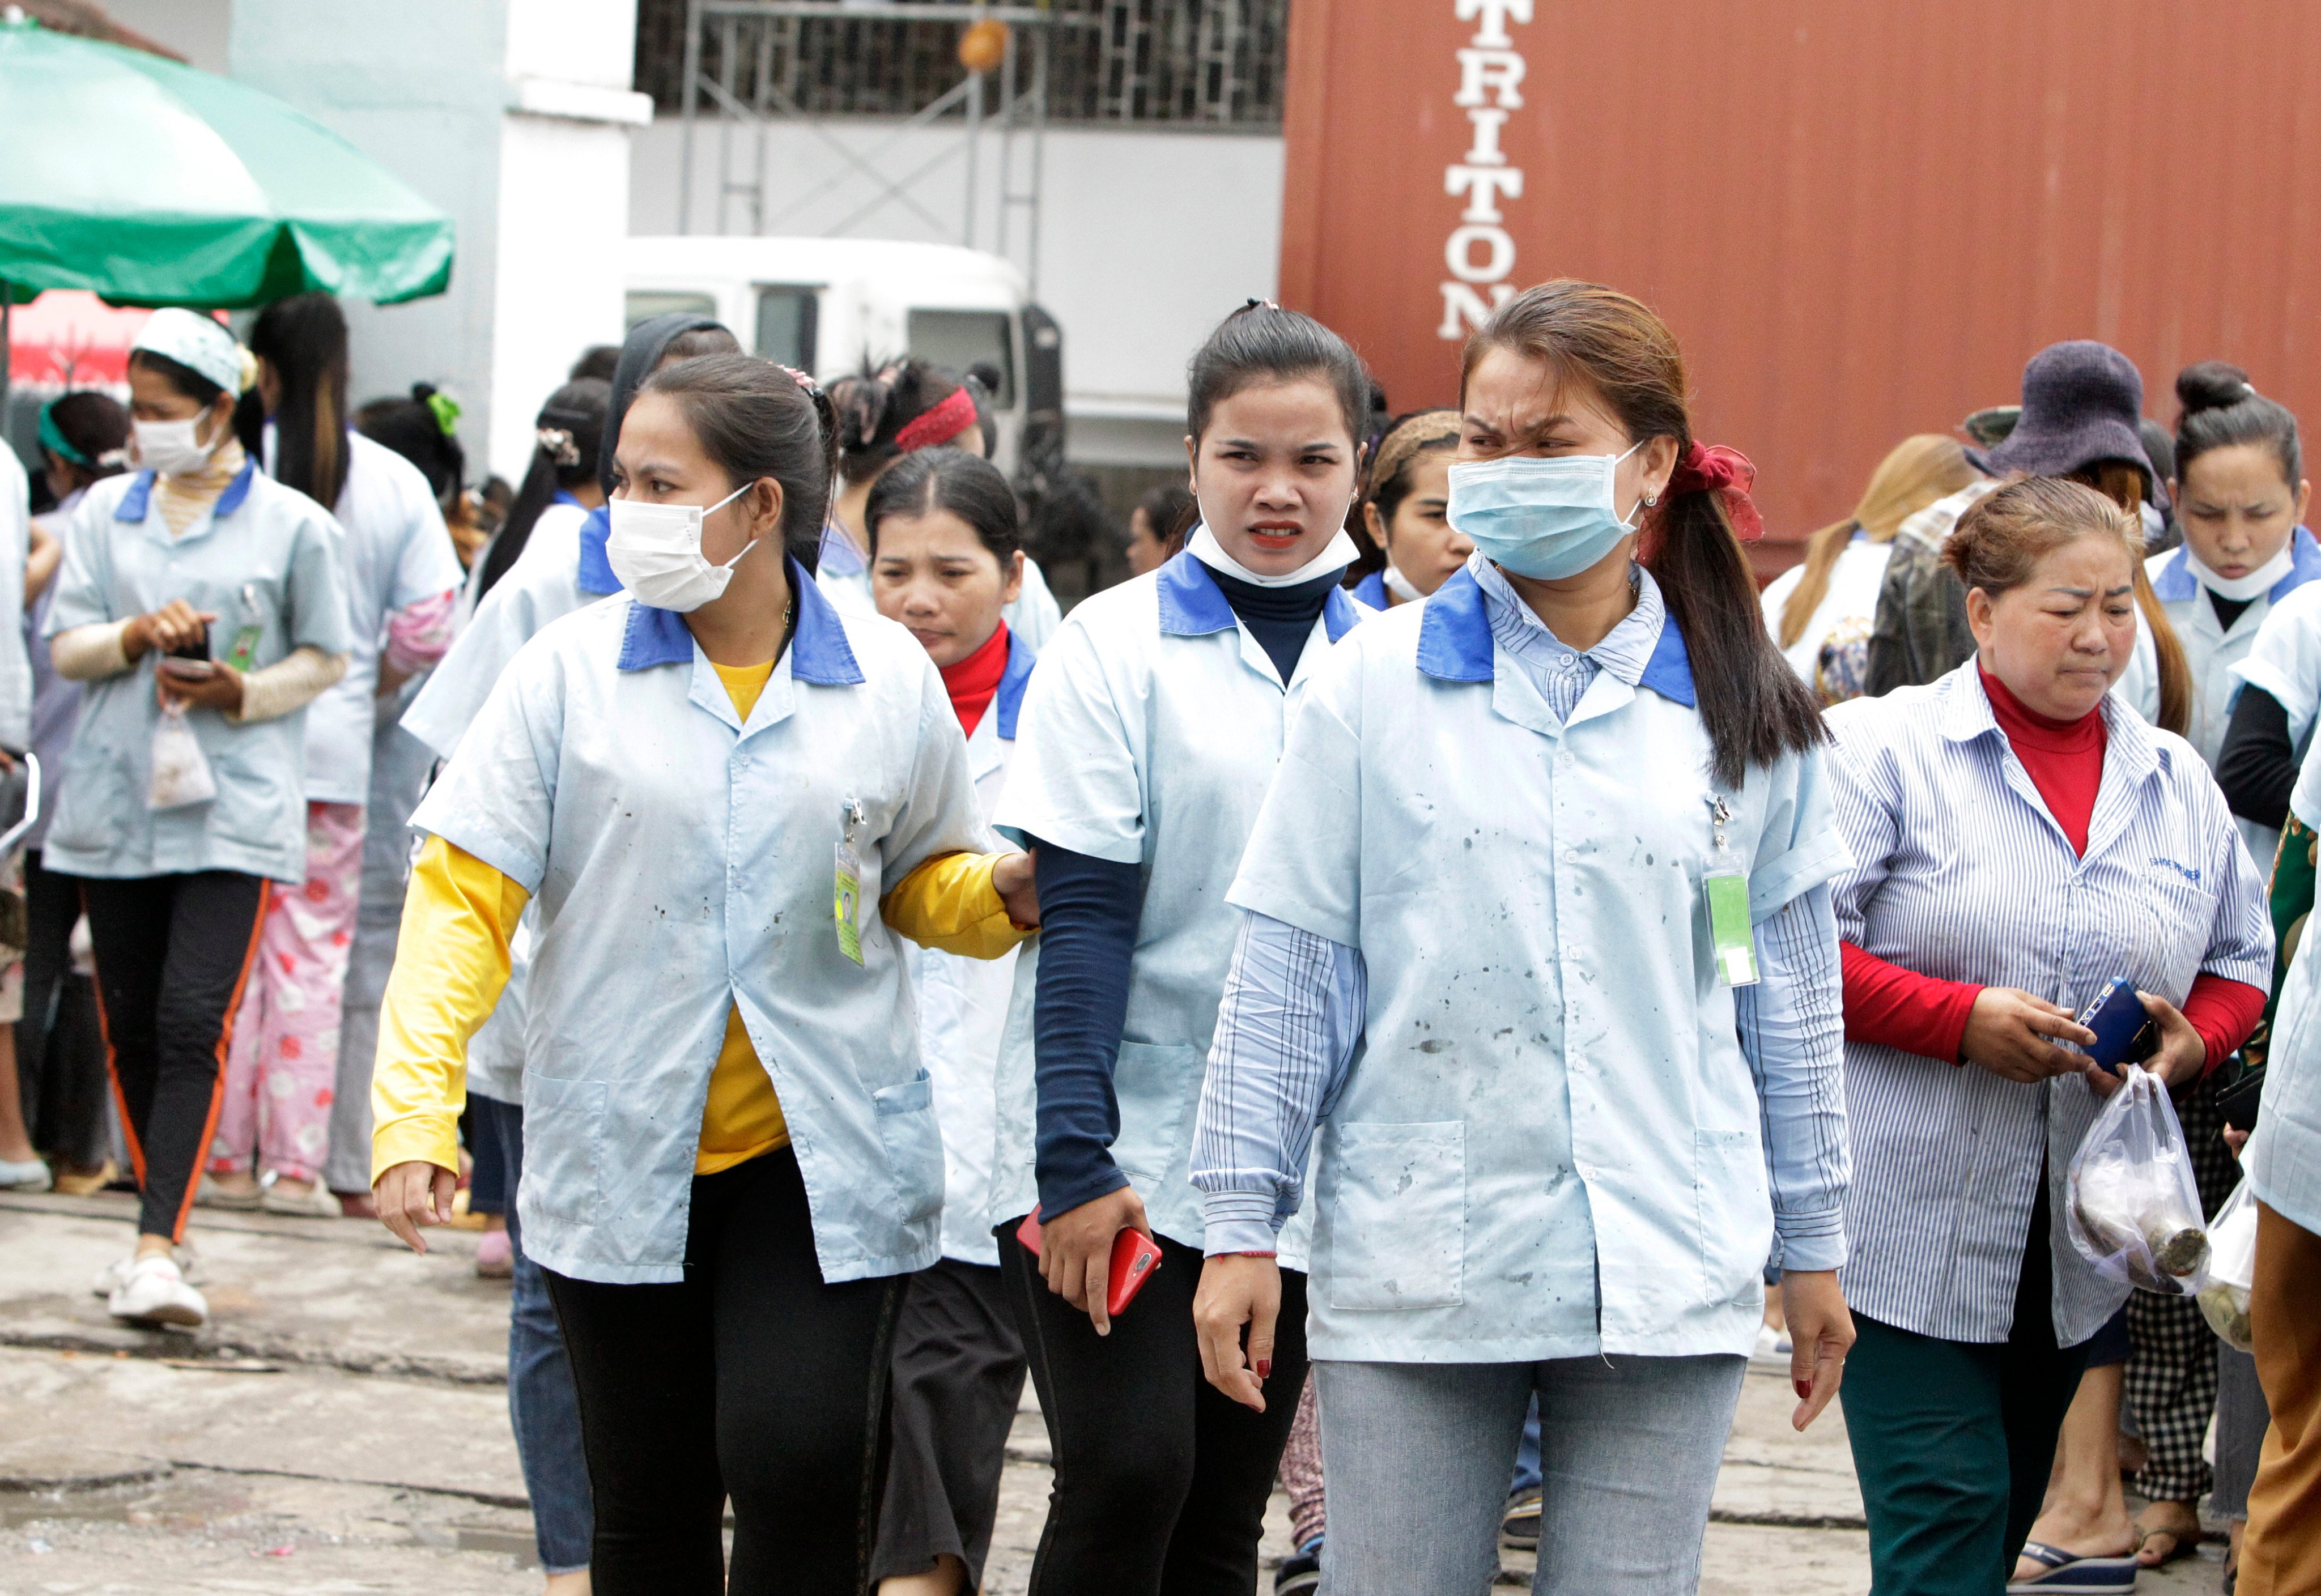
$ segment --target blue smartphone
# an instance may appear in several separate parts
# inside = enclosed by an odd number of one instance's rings
[[[2096,1033],[2096,1040],[2084,1049],[2102,1068],[2117,1075],[2125,1064],[2150,1056],[2156,1041],[2150,1015],[2144,1010],[2133,981],[2125,975],[2115,977],[2099,998],[2080,1014],[2079,1022]]]

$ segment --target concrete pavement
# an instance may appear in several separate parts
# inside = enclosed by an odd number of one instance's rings
[[[90,1277],[126,1249],[134,1211],[128,1199],[0,1196],[0,1592],[428,1591],[451,1596],[535,1591],[528,1511],[504,1407],[505,1286],[473,1275],[473,1233],[432,1231],[430,1257],[414,1257],[370,1223],[196,1211],[194,1236],[214,1322],[196,1337],[120,1328],[88,1291]],[[1868,1585],[1865,1535],[1841,1416],[1834,1410],[1802,1437],[1790,1430],[1785,1373],[1751,1374],[1717,1488],[1701,1590],[1716,1596],[1858,1596]],[[1049,1489],[1045,1428],[1029,1403],[1014,1433],[987,1591],[1000,1596],[1024,1591]],[[2152,1596],[2216,1590],[2214,1550],[2142,1583]],[[1276,1497],[1265,1548],[1269,1567],[1288,1549],[1286,1502]],[[1507,1553],[1502,1586],[1529,1585],[1529,1557]]]

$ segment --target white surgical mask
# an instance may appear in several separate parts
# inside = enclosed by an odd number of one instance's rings
[[[1397,566],[1389,562],[1381,571],[1383,585],[1405,603],[1419,602],[1425,597]]]
[[[1292,586],[1310,582],[1332,571],[1341,570],[1358,558],[1359,550],[1342,527],[1318,554],[1294,571],[1277,576],[1261,575],[1242,565],[1226,551],[1205,521],[1189,536],[1186,549],[1208,567],[1260,587],[1274,588]]]
[[[1639,523],[1622,514],[1616,503],[1616,466],[1642,447],[1640,442],[1620,455],[1545,457],[1510,456],[1488,461],[1455,463],[1450,467],[1447,521],[1492,562],[1520,576],[1543,581],[1573,576],[1599,562]],[[1629,514],[1642,511],[1641,501]]]
[[[620,498],[607,501],[609,531],[605,553],[614,574],[635,600],[650,607],[687,613],[723,595],[735,566],[759,540],[753,540],[724,565],[712,565],[700,551],[705,515],[733,502],[755,485],[753,480],[712,506],[659,503]]]
[[[2290,548],[2287,542],[2271,560],[2239,577],[2227,579],[2208,567],[2188,543],[2185,548],[2185,558],[2188,568],[2201,585],[2228,602],[2249,602],[2263,595],[2290,572],[2295,563]]]
[[[205,447],[197,440],[198,418],[176,421],[132,421],[139,465],[163,476],[178,476],[200,471],[208,466],[214,445]]]

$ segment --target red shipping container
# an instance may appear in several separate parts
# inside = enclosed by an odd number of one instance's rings
[[[1455,402],[1460,340],[1497,295],[1558,276],[1605,281],[1655,306],[1686,349],[1700,435],[1752,457],[1769,531],[1761,576],[1790,563],[1796,540],[1850,510],[1879,458],[1908,432],[1953,430],[1969,411],[2017,398],[2023,362],[2051,341],[2091,336],[2121,348],[2144,373],[2147,414],[2172,425],[2174,373],[2193,359],[2226,358],[2300,414],[2321,400],[2321,289],[2304,276],[2321,257],[2321,102],[2313,76],[2321,12],[2307,0],[2245,0],[2225,8],[2134,1],[1675,0],[1645,7],[1552,0],[1297,0],[1291,10],[1282,296],[1353,339],[1400,409]]]

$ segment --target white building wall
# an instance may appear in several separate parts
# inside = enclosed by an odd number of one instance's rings
[[[969,237],[968,141],[961,131],[904,130],[892,122],[868,121],[722,125],[705,118],[696,133],[690,183],[692,230],[968,242],[1010,256],[1033,277],[1036,295],[1063,325],[1070,456],[1087,463],[1167,466],[1182,462],[1185,362],[1217,321],[1249,297],[1272,297],[1278,282],[1283,155],[1279,137],[1075,126],[1050,129],[1043,139],[1039,240],[1034,260],[1021,209],[1011,210],[1006,237],[999,233],[999,137],[982,136],[973,175],[977,213]],[[678,232],[685,138],[680,120],[665,115],[634,135],[628,225],[641,236]],[[902,181],[890,197],[842,150]],[[753,185],[760,169],[767,177],[758,195],[727,193],[720,216],[720,181]],[[1015,186],[1028,186],[1028,141],[1017,139]],[[719,139],[726,139],[726,171],[719,167]]]
[[[357,402],[432,382],[462,404],[460,431],[474,477],[488,469],[514,479],[529,463],[532,415],[587,343],[618,340],[622,327],[616,261],[625,225],[628,126],[649,116],[649,102],[626,89],[633,55],[634,0],[233,0],[229,55],[232,75],[282,98],[338,131],[452,216],[457,229],[455,264],[446,295],[398,306],[348,305]]]

